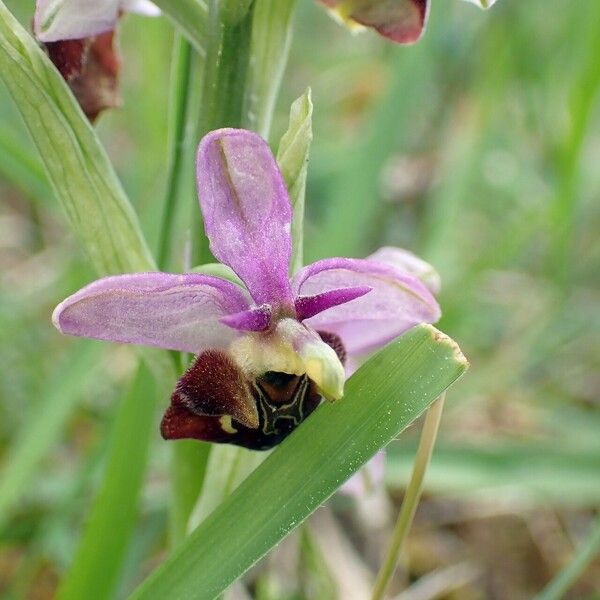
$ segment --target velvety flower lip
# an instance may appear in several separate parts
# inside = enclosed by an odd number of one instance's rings
[[[314,262],[290,277],[292,209],[284,181],[267,143],[259,135],[245,130],[223,129],[206,134],[198,147],[197,164],[199,200],[212,253],[237,274],[244,286],[216,276],[204,274],[137,273],[101,278],[63,301],[54,311],[53,322],[62,333],[124,343],[143,344],[199,354],[197,361],[181,380],[162,428],[168,438],[187,436],[263,448],[288,434],[287,424],[301,422],[316,406],[315,393],[329,399],[341,398],[346,377],[342,360],[381,346],[418,323],[436,321],[441,313],[433,294],[418,276],[433,269],[418,259],[387,248],[373,259],[332,258]],[[208,412],[207,385],[196,384],[197,376],[208,374],[223,382],[223,373],[216,373],[221,367],[236,374],[239,385],[220,385],[232,393],[215,395],[217,407]],[[296,394],[307,401],[291,407],[300,412],[280,414],[288,405],[267,395],[275,389],[281,394]],[[257,427],[256,414],[248,412],[248,402],[263,402],[259,415],[274,414],[274,420],[261,422],[262,433],[253,437],[252,427]]]
[[[150,2],[146,0],[37,0],[33,23],[34,34],[41,42],[52,42],[61,40],[78,39],[94,36],[114,29],[121,11],[134,12],[151,16],[160,14],[159,10]]]

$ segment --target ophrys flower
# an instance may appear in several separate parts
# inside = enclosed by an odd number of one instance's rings
[[[342,396],[345,377],[343,362],[378,348],[418,323],[437,321],[440,308],[427,286],[399,264],[418,273],[424,263],[399,251],[385,250],[381,260],[334,258],[318,261],[290,276],[292,210],[283,178],[268,145],[258,135],[244,130],[224,129],[207,134],[200,143],[197,162],[200,203],[212,254],[233,272],[229,279],[201,273],[141,273],[107,277],[90,284],[60,304],[52,315],[56,327],[63,333],[119,342],[145,344],[199,355],[178,383],[162,423],[163,436],[171,439],[184,437],[237,444],[256,449],[269,448],[283,439],[316,408],[322,397],[334,400]]]

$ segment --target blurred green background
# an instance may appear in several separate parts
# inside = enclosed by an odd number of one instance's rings
[[[411,249],[437,266],[443,281],[441,328],[458,341],[472,365],[468,376],[451,390],[439,441],[427,480],[427,493],[409,543],[410,577],[445,568],[458,560],[477,567],[458,591],[429,597],[527,599],[564,566],[587,531],[600,501],[600,235],[600,4],[595,0],[566,4],[557,0],[501,0],[487,13],[461,1],[434,2],[429,27],[420,44],[409,48],[392,47],[371,34],[351,35],[338,26],[311,0],[300,0],[289,66],[278,104],[271,142],[274,147],[286,127],[290,103],[310,84],[315,105],[314,136],[307,191],[307,260],[332,255],[364,256],[384,244]],[[8,94],[0,85],[0,597],[50,598],[73,557],[80,529],[100,481],[115,412],[136,362],[129,348],[63,338],[52,327],[49,316],[56,303],[95,277],[48,187],[39,160]],[[151,246],[156,248],[167,161],[167,100],[173,28],[164,20],[126,16],[121,27],[123,108],[102,115],[97,129],[136,208]],[[121,595],[155,564],[164,546],[167,495],[167,450],[156,429],[136,532],[120,587]],[[394,501],[401,497],[416,447],[416,427],[388,449],[386,479]],[[256,598],[327,598],[326,585],[315,595],[298,583],[292,592],[271,583],[257,586]],[[600,585],[600,562],[595,561],[570,593],[570,598],[591,598]],[[361,511],[338,498],[336,508],[348,528],[360,530],[354,521]],[[31,20],[33,1],[13,0],[6,4],[25,24]],[[181,252],[189,232],[181,218]]]

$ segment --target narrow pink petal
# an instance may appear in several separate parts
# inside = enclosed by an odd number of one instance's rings
[[[239,286],[216,277],[198,274],[139,273],[102,278],[85,287],[62,302],[54,311],[53,322],[62,333],[72,335],[125,343],[141,344],[194,353],[210,348],[221,348],[227,346],[236,336],[236,332],[218,321],[222,316],[248,309],[249,299]]]
[[[114,28],[118,18],[119,0],[37,0],[34,18],[34,32],[39,41],[48,42],[70,39],[76,39],[94,36]]]
[[[198,188],[206,232],[210,240],[211,251],[223,263],[231,267],[244,282],[257,304],[279,302],[292,303],[288,273],[291,251],[290,229],[292,213],[286,187],[275,160],[266,142],[256,134],[245,130],[221,129],[204,136],[198,149],[197,168]]]
[[[440,309],[434,297],[421,281],[393,266],[365,259],[332,258],[316,262],[299,271],[293,279],[293,290],[299,295],[315,295],[343,287],[369,286],[373,288],[370,293],[351,302],[334,307],[307,320],[307,324],[320,331],[329,331],[340,336],[350,356],[373,350],[385,344],[418,323],[438,321],[440,314]]]
[[[328,309],[351,301],[363,296],[373,289],[368,286],[355,287],[335,289],[311,296],[301,296],[296,299],[295,306],[298,320],[301,321],[308,319]]]
[[[272,309],[270,305],[266,304],[258,307],[251,308],[247,310],[222,317],[220,321],[227,326],[240,331],[263,331],[267,329],[271,323]]]

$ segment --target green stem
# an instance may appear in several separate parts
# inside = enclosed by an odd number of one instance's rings
[[[600,515],[598,515],[589,535],[578,550],[573,560],[549,583],[547,587],[534,597],[534,600],[559,600],[564,597],[567,591],[584,571],[589,564],[600,552]]]
[[[297,0],[254,0],[251,48],[251,59],[247,76],[244,104],[243,126],[257,132],[264,138],[268,140],[275,105],[287,61],[292,34],[292,19]]]
[[[296,0],[256,0],[252,2],[233,0],[211,0],[209,4],[209,21],[200,118],[199,136],[220,127],[246,127],[257,131],[268,140],[271,119],[287,58],[290,39],[290,25]],[[233,490],[260,462],[255,453],[232,447],[220,447],[217,452],[212,451],[205,474],[192,520],[193,524],[199,522]],[[199,222],[191,231],[199,236],[192,240],[192,265],[201,265],[211,260],[206,237],[201,235],[202,229]],[[194,206],[194,219],[198,219],[198,211]]]
[[[237,15],[232,23],[232,16],[222,0],[210,0],[209,5],[207,37],[202,96],[199,113],[200,117],[198,139],[210,131],[224,127],[242,127],[246,77],[249,61],[249,52],[252,29],[252,8]],[[192,209],[192,237],[191,260],[193,266],[211,262],[212,258],[196,204]]]
[[[188,98],[190,94],[191,71],[193,63],[191,45],[181,35],[176,34],[174,42],[170,107],[170,118],[169,163],[163,213],[158,252],[158,266],[160,270],[164,270],[168,262],[173,230],[173,226],[177,203],[180,193],[182,169],[184,162],[185,134],[188,117]]]
[[[189,519],[198,497],[202,489],[211,448],[209,444],[191,440],[182,440],[174,443],[171,459],[171,491],[172,495],[170,507],[170,531],[171,547],[173,548],[183,541],[186,535]]]
[[[108,454],[108,458],[103,480],[87,519],[73,563],[57,593],[57,598],[64,600],[76,600],[82,598],[108,599],[113,597],[135,527],[139,500],[146,471],[151,434],[154,430],[154,410],[156,403],[157,390],[149,369],[142,363],[138,368],[136,376],[128,392],[118,407]]]
[[[378,574],[371,600],[382,600],[396,568],[405,541],[413,521],[416,510],[420,499],[424,477],[430,461],[440,422],[444,404],[445,394],[443,394],[433,406],[427,412],[411,476],[384,562]]]

